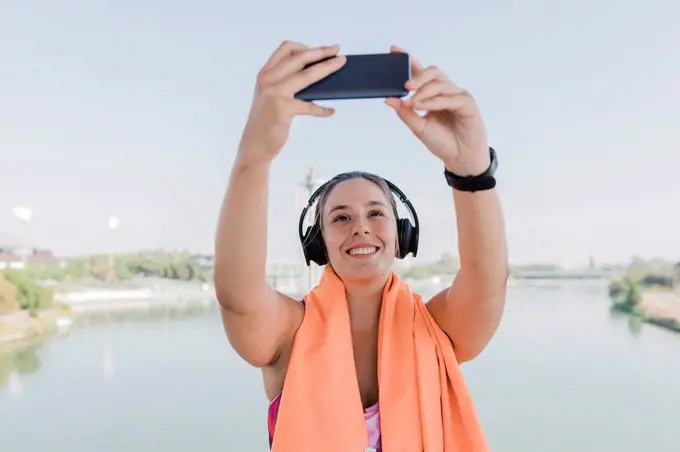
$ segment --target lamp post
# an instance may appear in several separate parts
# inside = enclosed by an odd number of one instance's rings
[[[109,272],[109,282],[114,281],[115,277],[115,258],[113,248],[111,245],[108,262]],[[120,221],[117,217],[113,216],[108,219],[108,225],[109,229],[113,232],[120,226]]]

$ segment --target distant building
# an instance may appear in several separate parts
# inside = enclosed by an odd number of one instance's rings
[[[16,268],[18,269],[25,268],[25,263],[29,260],[53,260],[54,256],[51,250],[28,245],[21,244],[7,238],[0,238],[0,270],[7,268]]]

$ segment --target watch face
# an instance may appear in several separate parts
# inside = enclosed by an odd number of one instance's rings
[[[498,164],[497,156],[495,151],[491,146],[490,149],[491,164],[488,170],[488,174],[489,176],[493,176],[497,168]]]

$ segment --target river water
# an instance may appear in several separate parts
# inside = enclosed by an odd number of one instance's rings
[[[3,451],[22,452],[66,451],[73,452],[110,452],[267,451],[266,402],[259,372],[243,363],[231,350],[223,334],[217,310],[209,309],[192,315],[93,322],[75,327],[67,334],[14,355],[14,365],[21,372],[12,374],[0,389],[0,443]],[[650,325],[638,326],[624,316],[610,314],[605,285],[593,287],[510,287],[505,318],[493,342],[476,361],[462,366],[493,452],[641,451],[676,452],[680,449],[680,336]]]

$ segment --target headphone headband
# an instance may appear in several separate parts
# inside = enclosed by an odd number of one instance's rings
[[[406,207],[414,222],[413,227],[407,219],[397,219],[400,248],[403,247],[400,257],[405,257],[410,251],[415,258],[417,253],[419,230],[419,221],[417,213],[414,207],[406,195],[394,184],[385,178],[380,178],[399,199]],[[310,256],[310,254],[318,254],[307,249],[314,247],[307,242],[309,241],[319,240],[322,242],[321,238],[310,237],[311,233],[320,234],[320,230],[314,225],[308,228],[306,233],[303,232],[303,226],[308,211],[314,203],[323,193],[327,191],[328,187],[336,182],[336,177],[326,182],[316,189],[310,197],[307,204],[302,211],[299,220],[298,230],[299,236],[308,266],[311,259],[318,263],[322,260],[319,256]]]

